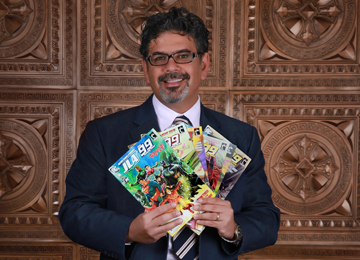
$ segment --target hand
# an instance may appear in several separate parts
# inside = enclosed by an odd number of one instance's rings
[[[200,211],[205,211],[202,213],[198,213],[194,215],[194,218],[197,222],[199,224],[210,227],[213,227],[217,229],[219,235],[230,240],[234,238],[234,231],[236,227],[236,223],[234,219],[234,213],[230,202],[219,198],[202,198],[197,201],[201,204],[194,206],[194,209]]]
[[[170,203],[158,207],[148,212],[140,214],[134,219],[130,225],[127,236],[126,242],[138,242],[147,244],[156,242],[159,239],[167,234],[167,231],[182,223],[183,220],[180,218],[168,223],[165,223],[168,221],[179,216],[180,216],[180,211],[175,210],[168,212],[176,207],[176,203]]]

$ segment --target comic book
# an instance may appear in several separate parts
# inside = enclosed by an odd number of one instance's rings
[[[237,147],[233,144],[229,142],[229,145],[226,152],[226,156],[225,159],[220,176],[217,182],[216,186],[214,190],[214,192],[216,195],[221,185],[230,164],[234,153]]]
[[[204,177],[208,180],[204,183],[209,183],[209,187],[214,191],[220,179],[222,173],[226,172],[229,165],[229,159],[226,159],[226,157],[230,143],[230,142],[226,141],[207,135],[203,135],[204,142],[205,152],[207,163],[207,175]]]
[[[203,181],[205,174],[201,162],[187,128],[186,124],[182,123],[177,125],[176,125],[169,128],[159,133],[164,139],[180,156],[194,171]]]
[[[198,176],[204,181],[205,181],[205,177],[207,171],[207,167],[206,160],[205,151],[203,143],[203,134],[202,127],[200,126],[196,127],[188,127],[188,131],[191,138],[193,142],[193,144],[201,162],[202,167],[204,171],[205,176]]]
[[[168,231],[171,236],[177,233],[192,217],[194,213],[193,205],[197,203],[197,199],[203,196],[208,196],[212,197],[216,195],[207,186],[179,156],[153,128],[134,145],[118,160],[108,169],[147,211],[149,211],[159,206],[173,202],[177,203],[177,209],[182,213],[179,218],[183,218],[183,223]]]
[[[160,133],[160,134],[164,139],[180,156],[194,171],[198,176],[200,178],[203,180],[205,174],[200,160],[197,152],[195,148],[192,140],[188,131],[187,125],[183,123],[176,125],[169,128]],[[197,222],[193,219],[186,223],[193,231],[199,235],[205,227],[196,223]],[[195,210],[194,213],[198,213]]]
[[[248,156],[238,148],[236,148],[229,167],[221,184],[216,195],[216,197],[225,199],[226,197],[249,164],[252,159]],[[204,129],[204,132],[211,136],[224,140],[229,141],[209,125]]]

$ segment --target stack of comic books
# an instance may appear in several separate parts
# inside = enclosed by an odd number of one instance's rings
[[[196,223],[192,217],[197,212],[192,208],[200,197],[214,197],[225,198],[251,160],[250,158],[208,125],[203,132],[202,127],[191,127],[184,124],[179,124],[159,133],[153,129],[143,135],[138,142],[129,147],[129,151],[112,165],[109,170],[134,197],[148,211],[167,203],[175,202],[177,205],[176,209],[180,211],[183,222],[168,232],[173,237],[185,224],[199,235],[205,227]]]

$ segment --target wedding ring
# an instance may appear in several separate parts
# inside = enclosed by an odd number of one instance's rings
[[[218,220],[220,216],[220,213],[217,213],[217,217],[216,217],[215,221],[219,221]]]

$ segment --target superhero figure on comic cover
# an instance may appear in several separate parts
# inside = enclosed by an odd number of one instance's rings
[[[210,160],[208,168],[208,180],[210,184],[210,187],[213,191],[216,188],[217,182],[220,176],[221,168],[220,170],[214,162],[214,157],[211,157]]]

